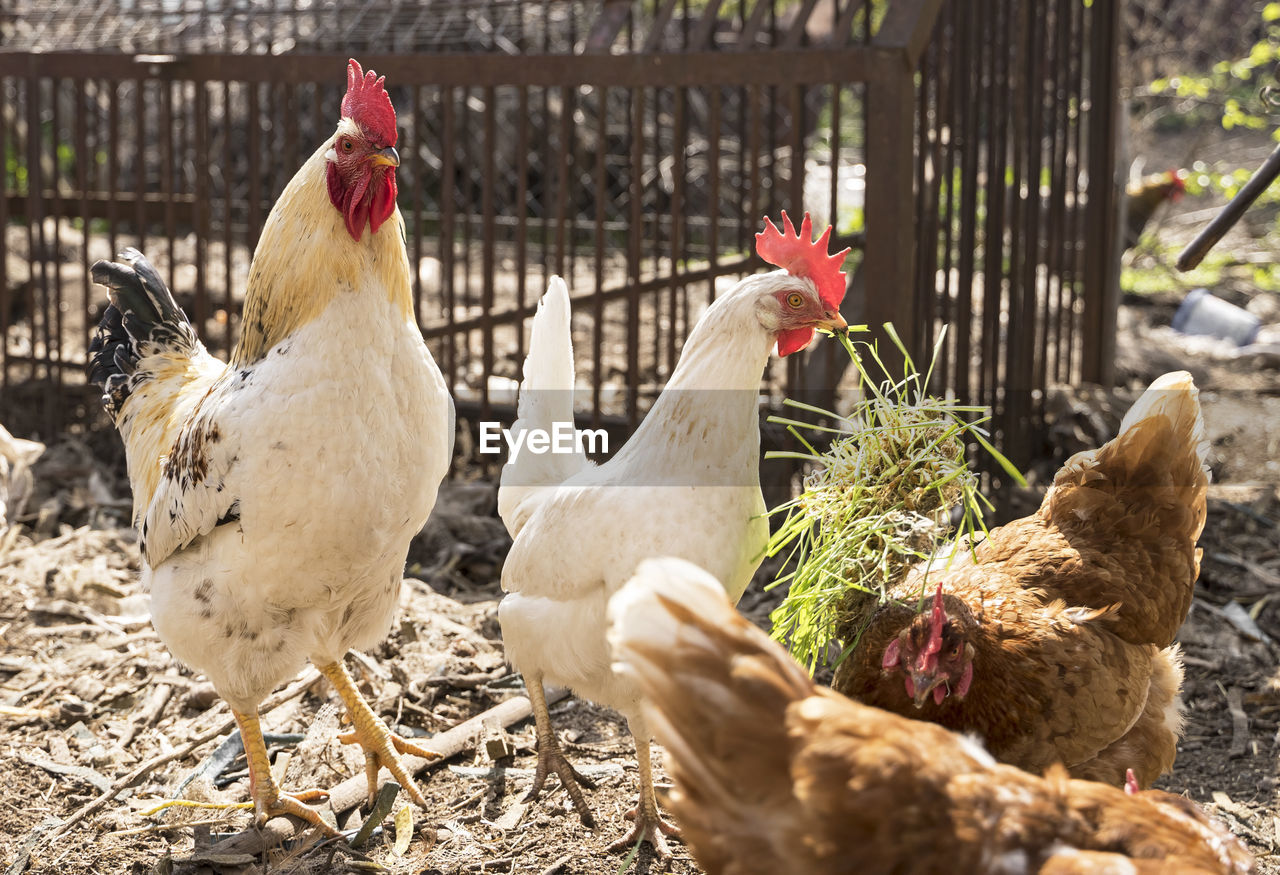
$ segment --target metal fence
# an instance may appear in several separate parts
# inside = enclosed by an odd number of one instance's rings
[[[1034,421],[1033,392],[1050,380],[1105,377],[1113,297],[1115,16],[1110,4],[1017,0],[807,0],[802,4],[649,2],[605,3],[560,19],[545,12],[535,41],[472,54],[360,54],[361,62],[387,76],[401,125],[400,205],[406,216],[420,323],[465,412],[486,416],[507,405],[524,353],[524,325],[551,272],[567,276],[576,299],[575,342],[594,417],[633,425],[669,375],[689,325],[723,280],[759,268],[750,248],[762,215],[811,210],[859,248],[851,307],[869,323],[893,321],[920,360],[943,324],[950,327],[938,384],[993,408],[1002,442],[1013,447]],[[0,52],[0,149],[6,158],[0,212],[0,321],[5,331],[0,405],[41,405],[50,430],[67,420],[64,384],[76,383],[101,296],[86,277],[88,264],[131,244],[147,252],[168,277],[211,350],[224,354],[235,337],[249,254],[275,195],[336,120],[346,55],[202,52],[135,55],[58,51]],[[767,376],[777,393],[830,385],[834,371],[793,360]],[[463,4],[503,12],[511,3]]]

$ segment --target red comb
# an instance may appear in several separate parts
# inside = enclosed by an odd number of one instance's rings
[[[341,115],[358,123],[379,145],[394,146],[397,140],[396,117],[391,101],[384,88],[384,77],[377,77],[374,71],[364,72],[356,60],[350,58],[348,68],[348,89],[341,106]]]
[[[1135,774],[1131,768],[1126,769],[1124,791],[1129,795],[1135,795],[1139,790],[1139,786]]]
[[[931,644],[935,639],[937,642],[935,652],[941,648],[941,636],[946,617],[943,606],[943,590],[941,580],[937,588],[930,620],[931,630]]]
[[[815,282],[822,302],[833,309],[838,309],[846,291],[845,274],[840,270],[849,249],[829,255],[827,251],[831,230],[829,225],[818,240],[812,241],[812,224],[810,215],[806,212],[799,233],[795,229],[785,209],[782,213],[783,227],[782,232],[765,216],[765,230],[756,235],[756,250],[758,255],[768,263],[786,270],[794,276],[808,278]]]

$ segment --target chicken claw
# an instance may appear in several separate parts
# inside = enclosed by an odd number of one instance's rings
[[[673,857],[664,836],[681,837],[680,828],[660,814],[653,784],[650,741],[647,727],[640,718],[633,718],[630,722],[636,743],[637,763],[639,774],[640,797],[637,805],[626,813],[626,817],[634,821],[634,827],[624,836],[607,847],[610,852],[622,851],[641,841],[647,841],[651,844],[658,859],[664,862]]]
[[[244,713],[233,710],[233,715],[239,727],[249,769],[250,791],[256,822],[260,826],[273,817],[285,815],[293,815],[317,827],[329,837],[339,836],[340,832],[323,819],[319,812],[305,803],[322,801],[330,795],[324,790],[313,789],[291,794],[282,793],[271,771],[265,740],[262,735],[259,718],[256,713]]]
[[[655,806],[653,811],[646,813],[640,811],[641,806],[637,805],[626,813],[627,818],[636,822],[627,834],[608,846],[608,851],[617,852],[629,849],[640,841],[648,841],[653,847],[656,856],[664,862],[672,858],[672,853],[664,836],[681,837],[681,832],[678,826],[662,816]]]
[[[384,766],[404,789],[412,801],[423,808],[427,807],[426,799],[399,754],[406,754],[427,759],[439,758],[441,754],[422,747],[391,732],[363,698],[342,662],[335,662],[318,668],[331,682],[346,705],[354,728],[337,736],[340,742],[346,744],[359,743],[364,750],[366,773],[368,781],[368,801],[371,806],[377,797],[379,769]]]
[[[582,787],[594,789],[595,783],[579,772],[568,762],[559,746],[551,723],[541,675],[526,675],[526,684],[535,720],[538,760],[531,788],[521,800],[527,803],[536,800],[549,773],[554,770],[568,794],[583,824],[589,828],[594,828],[594,818],[582,792]]]

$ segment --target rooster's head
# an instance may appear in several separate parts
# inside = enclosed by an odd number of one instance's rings
[[[353,239],[360,241],[366,224],[374,234],[394,211],[397,192],[395,172],[400,160],[395,147],[397,136],[395,112],[383,85],[384,80],[371,70],[367,74],[353,58],[348,65],[348,89],[342,103],[342,115],[336,134],[325,155],[327,162],[327,182],[330,200],[343,216],[346,227]]]
[[[882,657],[882,668],[889,673],[903,671],[906,694],[913,699],[917,708],[922,707],[930,696],[940,705],[948,695],[954,694],[960,700],[966,696],[972,683],[974,647],[968,639],[968,609],[957,599],[944,595],[940,583],[931,605],[915,617],[887,646]]]
[[[762,259],[784,270],[793,281],[780,286],[770,297],[767,310],[761,313],[761,322],[777,334],[778,355],[785,356],[804,348],[812,339],[816,329],[843,331],[849,327],[838,310],[846,290],[845,275],[840,268],[849,249],[830,255],[827,251],[831,228],[827,228],[818,240],[812,240],[812,218],[806,213],[798,234],[784,210],[782,232],[766,217],[764,230],[755,236],[757,252]]]

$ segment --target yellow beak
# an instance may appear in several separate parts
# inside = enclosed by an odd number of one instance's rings
[[[397,150],[393,147],[388,147],[372,154],[369,159],[372,164],[377,165],[387,165],[397,167],[400,165],[400,160]]]
[[[814,327],[832,332],[840,332],[847,331],[848,324],[838,311],[825,314],[825,318],[817,321],[813,323]]]

